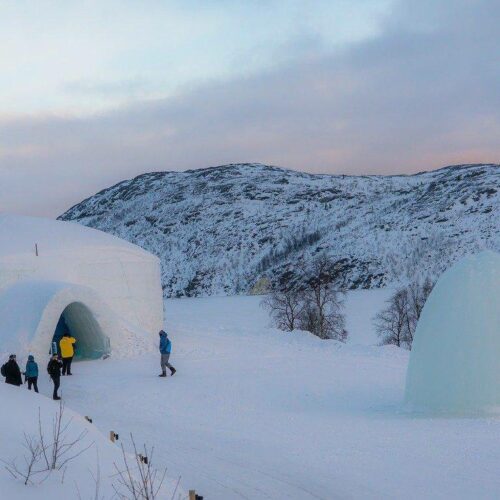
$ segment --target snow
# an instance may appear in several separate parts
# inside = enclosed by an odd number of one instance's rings
[[[85,254],[89,248],[97,248],[105,251],[111,247],[114,251],[118,249],[131,255],[135,255],[139,258],[148,258],[149,254],[143,249],[124,240],[91,228],[83,228],[79,225],[74,223],[67,223],[51,219],[8,214],[0,214],[0,259],[7,257],[17,259],[21,256],[32,256],[35,252],[35,244],[37,244],[40,256],[48,255],[53,256],[64,256],[70,253],[74,255]]]
[[[136,246],[102,232],[71,223],[32,217],[0,215],[0,310],[2,317],[0,328],[0,353],[10,351],[25,355],[30,351],[40,354],[48,351],[58,321],[62,313],[71,316],[74,329],[85,335],[85,330],[94,332],[95,343],[104,344],[109,337],[114,353],[129,352],[137,339],[144,338],[143,344],[160,330],[163,322],[163,308],[159,261],[156,257]],[[35,242],[38,247],[38,256],[35,251]]]
[[[416,409],[435,411],[473,411],[500,410],[500,254],[493,252],[482,253],[464,258],[443,274],[435,286],[424,307],[416,332],[408,370],[406,396],[409,405]]]
[[[388,288],[383,289],[363,290],[352,290],[346,296],[344,302],[344,311],[346,318],[346,327],[349,334],[348,342],[351,344],[374,345],[378,345],[380,340],[375,334],[373,327],[373,319],[382,309],[386,307],[386,302],[395,290]]]
[[[371,176],[315,175],[258,164],[233,164],[184,172],[152,172],[120,183],[96,194],[67,211],[61,218],[97,228],[139,245],[159,257],[162,263],[162,280],[165,297],[248,294],[262,277],[272,282],[304,280],[300,270],[320,252],[325,252],[342,267],[345,286],[356,289],[398,286],[427,275],[434,280],[447,268],[466,254],[483,249],[500,250],[500,165],[462,165],[409,176]]]
[[[117,444],[113,444],[92,424],[68,408],[64,409],[63,425],[68,424],[65,443],[75,440],[82,432],[87,433],[66,456],[82,452],[79,456],[67,464],[66,470],[53,471],[50,475],[43,473],[32,477],[32,484],[24,485],[24,480],[13,478],[2,465],[6,463],[10,465],[14,460],[19,468],[23,471],[24,456],[29,456],[25,448],[24,433],[34,437],[38,436],[38,425],[39,411],[45,442],[50,443],[54,418],[60,409],[58,404],[45,397],[18,387],[0,383],[0,400],[4,403],[0,415],[2,467],[0,473],[0,498],[20,500],[63,498],[95,498],[95,484],[92,478],[100,470],[100,498],[108,499],[115,498],[113,485],[117,486],[115,463],[121,470],[123,462],[121,450]],[[170,498],[175,487],[173,479],[167,478],[162,492]],[[35,468],[41,469],[39,462]],[[181,488],[182,498],[186,498]],[[134,460],[132,455],[129,459]]]
[[[261,297],[220,297],[166,300],[166,325],[173,342],[172,364],[179,370],[174,377],[159,379],[159,355],[139,352],[135,358],[75,363],[73,377],[62,378],[62,394],[69,407],[94,419],[94,425],[105,434],[112,428],[123,436],[132,431],[138,442],[154,445],[159,465],[167,465],[170,478],[181,476],[184,490],[195,489],[207,499],[262,498],[282,499],[381,498],[435,499],[498,498],[500,494],[500,419],[491,416],[472,418],[426,417],[404,411],[404,384],[409,352],[392,346],[379,347],[370,320],[389,294],[388,290],[351,294],[346,302],[347,324],[356,329],[346,346],[334,341],[322,341],[304,332],[282,333],[270,327],[267,313],[259,305]],[[45,376],[40,379],[41,392],[48,394],[51,388]]]

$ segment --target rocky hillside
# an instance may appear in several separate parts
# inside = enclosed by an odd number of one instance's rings
[[[344,286],[368,288],[403,282],[414,277],[435,276],[461,256],[485,247],[500,251],[500,165],[460,165],[409,176],[348,176],[314,175],[258,164],[233,164],[224,166],[181,172],[155,172],[142,175],[104,190],[73,207],[60,217],[105,231],[140,245],[161,258],[165,296],[183,296],[246,293],[268,281],[272,282],[303,279],[299,269],[304,269],[316,254],[326,252],[344,268]]]

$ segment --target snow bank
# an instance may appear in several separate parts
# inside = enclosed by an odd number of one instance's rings
[[[442,275],[427,301],[418,324],[409,363],[406,387],[406,400],[412,408],[431,410],[454,411],[467,411],[484,410],[500,404],[500,257],[498,253],[488,251],[465,258]]]
[[[33,477],[33,484],[25,486],[22,479],[16,479],[2,466],[0,470],[0,496],[5,499],[28,500],[35,498],[95,498],[95,483],[91,475],[96,476],[100,468],[100,493],[97,498],[115,498],[113,484],[117,486],[115,463],[120,467],[123,463],[121,450],[81,416],[65,407],[63,424],[69,422],[66,443],[74,440],[83,432],[87,433],[68,455],[76,453],[90,447],[74,460],[68,463],[65,471],[61,470],[53,472],[43,481],[47,474],[39,474]],[[48,441],[52,433],[53,420],[59,409],[59,405],[43,396],[11,385],[0,384],[0,398],[3,408],[0,415],[2,462],[10,464],[14,459],[19,469],[24,470],[24,455],[28,456],[23,435],[38,437],[38,411],[40,413],[44,437]],[[162,498],[170,498],[173,490],[173,481],[167,479]]]

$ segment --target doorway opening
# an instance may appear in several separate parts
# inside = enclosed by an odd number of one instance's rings
[[[59,354],[60,352],[59,342],[66,331],[76,339],[74,360],[93,359],[98,359],[110,353],[110,344],[109,337],[105,335],[101,327],[90,309],[81,302],[73,302],[67,306],[61,314],[53,335],[52,342],[56,343]]]

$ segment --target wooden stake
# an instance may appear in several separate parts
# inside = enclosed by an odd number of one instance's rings
[[[115,435],[114,431],[110,431],[110,438],[111,442],[115,443],[113,442],[115,442]]]
[[[37,257],[38,255],[38,247],[36,242],[35,244],[35,253]]]
[[[195,490],[189,490],[189,500],[196,500],[196,495]]]

